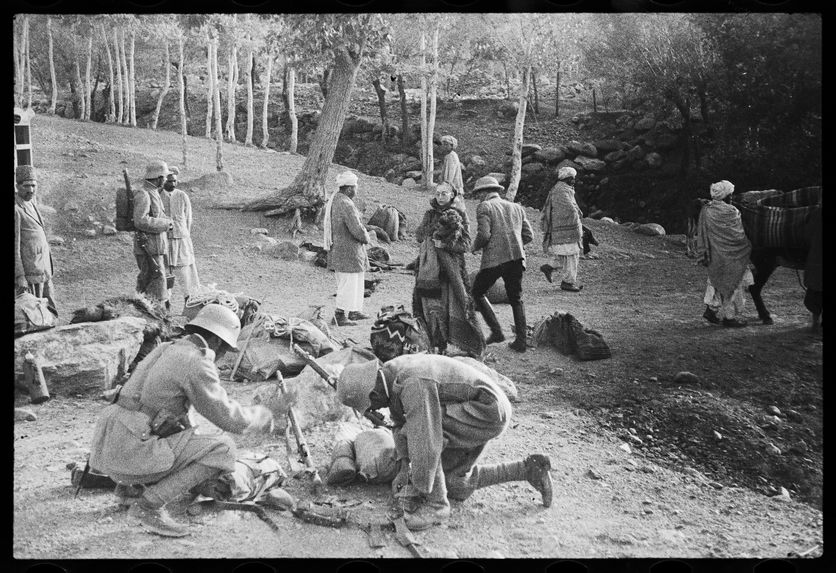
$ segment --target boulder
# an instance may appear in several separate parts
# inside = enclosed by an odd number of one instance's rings
[[[250,230],[250,234],[253,235],[264,235],[269,234],[269,230],[266,228],[251,228]]]
[[[598,171],[602,170],[606,167],[606,163],[602,160],[581,155],[575,158],[575,162],[581,166],[584,170],[589,171]]]
[[[599,152],[606,153],[613,152],[621,149],[621,142],[615,139],[608,139],[604,140],[599,140],[594,142],[593,144]]]
[[[499,278],[489,289],[486,295],[490,303],[495,304],[506,304],[509,302],[505,288],[503,279]],[[473,270],[469,276],[471,286],[479,270]]]
[[[655,152],[651,152],[645,156],[645,160],[648,166],[652,168],[656,168],[660,167],[663,163],[662,157],[659,153]]]
[[[657,124],[654,118],[650,116],[646,116],[639,120],[635,123],[634,128],[639,131],[647,131],[652,129]]]
[[[541,163],[532,161],[527,163],[522,166],[521,170],[524,175],[532,175],[541,171],[546,167]]]
[[[254,248],[259,251],[263,252],[268,248],[276,246],[279,242],[274,238],[270,237],[264,234],[257,234],[253,243]]]
[[[604,160],[608,162],[615,162],[627,156],[626,152],[620,149],[607,153],[604,157]]]
[[[644,157],[645,153],[641,146],[637,145],[628,150],[626,154],[626,160],[629,162],[634,162],[640,160]]]
[[[416,187],[417,185],[416,181],[411,178],[407,178],[402,181],[401,186],[405,188],[409,188]]]
[[[690,372],[686,371],[681,371],[676,374],[673,379],[673,384],[690,385],[697,385],[701,382],[698,376]]]
[[[565,153],[561,148],[550,147],[538,151],[533,154],[535,160],[541,163],[550,164],[557,163],[565,158]]]
[[[580,156],[581,155],[593,158],[597,157],[598,153],[597,148],[593,144],[589,143],[583,143],[581,146]]]
[[[48,239],[48,243],[51,245],[58,246],[63,245],[65,244],[65,240],[63,237],[59,236],[50,236]]]
[[[474,155],[469,158],[468,165],[472,167],[484,167],[486,164],[485,160],[481,156],[477,155]]]
[[[605,216],[600,218],[600,221],[604,222],[609,223],[615,224],[615,221],[611,218],[607,216]]]
[[[110,225],[104,225],[102,229],[102,233],[105,235],[114,235],[118,232],[116,228],[114,226]]]
[[[299,246],[290,241],[283,241],[265,248],[264,252],[282,260],[297,260],[299,256]]]
[[[417,181],[418,179],[419,181],[422,177],[422,171],[418,170],[411,170],[404,173],[404,174],[407,178],[411,178]]]
[[[555,166],[555,171],[559,171],[563,167],[571,167],[575,169],[580,174],[581,171],[583,171],[583,167],[579,164],[569,159],[564,159]]]
[[[652,236],[664,236],[666,233],[663,227],[656,223],[645,223],[647,224],[642,224],[635,228],[635,232],[645,235]]]
[[[233,179],[230,173],[226,171],[211,172],[187,183],[182,184],[180,188],[196,188],[203,191],[212,192],[224,191],[229,189],[233,184]]]
[[[403,162],[400,168],[401,172],[402,171],[422,170],[422,163],[420,159],[411,156],[406,158]]]
[[[504,185],[506,180],[506,174],[501,172],[492,172],[487,174],[489,175],[488,176],[495,178],[500,185]]]
[[[521,149],[521,153],[522,157],[526,157],[535,153],[542,150],[542,146],[535,144],[523,144]]]
[[[568,151],[568,155],[572,157],[582,154],[582,150],[584,144],[576,140],[571,140],[566,146]]]
[[[48,330],[27,334],[14,340],[14,361],[15,377],[23,377],[23,356],[30,351],[42,367],[47,384],[52,394],[63,393],[70,395],[86,391],[98,391],[110,389],[127,371],[128,367],[136,356],[143,341],[143,332],[147,320],[132,316],[123,316],[109,321],[89,322],[58,326]]]

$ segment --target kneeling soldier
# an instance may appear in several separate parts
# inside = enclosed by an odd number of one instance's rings
[[[440,355],[412,354],[393,358],[381,366],[376,361],[346,366],[340,376],[337,389],[341,402],[362,412],[389,407],[400,470],[392,485],[394,495],[405,498],[405,522],[410,529],[421,530],[442,522],[450,515],[449,499],[465,500],[478,488],[510,481],[527,481],[541,493],[544,507],[551,506],[552,484],[549,458],[541,454],[534,454],[515,462],[487,465],[475,465],[488,441],[500,435],[508,425],[512,414],[511,404],[502,390],[483,373],[456,359]]]
[[[223,430],[236,433],[248,433],[260,430],[272,432],[273,418],[270,409],[260,405],[245,407],[230,399],[220,382],[215,360],[221,358],[229,348],[235,349],[241,326],[237,315],[228,308],[217,304],[208,304],[184,327],[189,334],[181,339],[160,345],[141,362],[120,392],[115,402],[105,408],[97,422],[91,447],[90,466],[108,475],[119,484],[116,493],[124,495],[138,484],[144,492],[130,508],[129,515],[150,531],[162,535],[176,537],[187,535],[186,528],[172,520],[164,508],[166,504],[199,485],[235,468],[236,447],[229,435],[198,435],[190,425],[187,414],[190,405],[211,422]]]

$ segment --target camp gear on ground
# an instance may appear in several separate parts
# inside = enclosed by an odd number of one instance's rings
[[[43,372],[41,367],[34,356],[28,351],[24,358],[23,367],[24,377],[24,381],[29,393],[31,403],[35,404],[39,404],[50,399],[50,396]]]
[[[357,476],[364,481],[370,483],[387,483],[392,481],[398,471],[394,441],[392,433],[388,428],[379,427],[372,429],[365,430],[354,437],[354,449],[357,468]]]
[[[232,350],[237,350],[237,340],[241,330],[241,325],[238,316],[230,308],[217,304],[213,303],[205,306],[198,312],[197,316],[186,325],[188,326],[200,327],[214,334],[229,346]]]
[[[611,352],[603,337],[598,331],[584,327],[572,314],[558,311],[552,315],[542,318],[533,328],[532,341],[535,347],[546,345],[554,346],[559,352],[566,355],[575,354],[582,360],[591,360],[602,359],[611,357]]]
[[[398,543],[407,548],[414,557],[419,558],[423,558],[424,556],[417,546],[421,543],[416,540],[404,520],[404,516],[401,515],[390,519],[394,526]]]
[[[322,486],[322,480],[320,476],[311,456],[309,447],[305,441],[294,410],[292,406],[288,406],[287,411],[287,416],[297,444],[298,453],[306,468],[306,472],[312,475],[313,488],[315,493],[320,493]],[[279,372],[277,383],[283,396],[287,399],[287,391],[284,384],[283,378]]]
[[[56,325],[57,311],[49,305],[48,299],[38,297],[27,291],[25,291],[15,296],[14,312],[15,316],[15,338],[31,332],[35,332],[52,328]]]
[[[235,463],[235,471],[223,473],[216,478],[202,484],[198,490],[199,494],[220,501],[229,501],[244,502],[248,501],[259,502],[266,496],[269,491],[283,485],[287,477],[279,462],[265,454],[249,451],[244,451],[239,453]]]

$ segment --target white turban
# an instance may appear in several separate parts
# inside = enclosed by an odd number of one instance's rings
[[[357,186],[358,180],[357,176],[353,172],[349,171],[345,171],[336,176],[336,183],[338,187],[349,186]]]
[[[447,142],[451,144],[454,149],[457,148],[457,139],[454,137],[450,135],[445,135],[441,137],[441,143],[443,143]]]
[[[577,176],[577,171],[571,167],[565,166],[560,168],[558,172],[558,180],[562,180],[571,178]]]
[[[714,183],[710,186],[710,190],[711,198],[715,200],[721,200],[728,196],[732,194],[734,190],[734,185],[730,182],[726,180],[721,180],[721,181]]]

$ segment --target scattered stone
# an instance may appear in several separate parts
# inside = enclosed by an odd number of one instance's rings
[[[549,147],[538,151],[533,154],[535,160],[545,164],[557,163],[565,158],[565,152],[559,148]]]
[[[649,236],[664,236],[666,233],[664,228],[660,225],[656,223],[646,223],[638,226],[635,230],[637,233]]]
[[[649,378],[649,381],[654,383],[658,382],[658,377],[654,376],[653,376]]]
[[[599,159],[594,158],[584,155],[578,155],[574,160],[577,164],[581,166],[584,170],[592,172],[596,171],[600,171],[606,168],[606,162]]]
[[[104,225],[102,229],[102,234],[110,236],[110,235],[114,235],[118,232],[117,230],[114,226],[110,225]]]
[[[722,434],[721,434],[715,430],[713,432],[714,437],[718,440],[722,440],[723,438]]]
[[[650,116],[646,116],[635,123],[634,128],[638,131],[647,131],[655,127],[656,123],[654,118]]]
[[[55,235],[57,236],[53,236],[49,237],[48,242],[51,245],[60,246],[65,244],[65,240],[63,237],[59,236]]]
[[[798,454],[803,454],[807,452],[808,446],[804,440],[799,440],[799,441],[791,445],[789,449],[790,452]]]
[[[555,419],[559,418],[559,415],[553,412],[544,412],[540,414],[540,417],[546,419]]]
[[[788,419],[789,420],[797,423],[803,421],[803,419],[802,415],[798,412],[794,410],[787,410],[786,415]]]
[[[773,498],[780,501],[790,501],[791,497],[788,490],[782,486],[778,490],[778,494]]]
[[[299,247],[295,243],[288,241],[285,241],[272,245],[264,249],[264,252],[276,258],[284,260],[297,260],[299,257]]]
[[[84,235],[91,238],[96,237],[97,233],[95,229],[87,229],[84,231]]]
[[[699,385],[700,381],[699,377],[694,374],[687,371],[681,371],[675,375],[673,380],[674,384],[687,385]]]
[[[418,186],[415,180],[416,179],[411,178],[407,177],[409,178],[406,178],[402,181],[401,186],[405,188],[410,188]]]
[[[564,372],[563,368],[554,368],[550,370],[549,369],[549,374],[557,376],[561,376],[565,373]]]
[[[766,448],[765,448],[768,453],[775,455],[781,455],[781,450],[774,444],[770,442],[770,443],[767,444]]]
[[[603,216],[605,217],[601,217],[600,221],[608,223],[615,224],[615,221],[611,218],[607,216]]]
[[[37,416],[30,409],[24,408],[14,408],[14,421],[37,421]]]
[[[765,415],[762,419],[761,427],[778,427],[782,424],[782,420],[777,416],[769,415]]]
[[[630,447],[628,443],[622,442],[619,448],[629,454],[633,453]]]
[[[265,235],[269,234],[269,230],[265,228],[251,228],[250,230],[250,234],[252,235],[256,235],[261,234]]]
[[[719,490],[723,489],[724,486],[718,482],[714,481],[708,481],[707,485],[711,486],[715,489]]]
[[[769,405],[766,410],[769,414],[775,416],[780,416],[782,415],[780,410],[777,406],[773,405]]]
[[[603,478],[600,474],[593,469],[589,469],[586,475],[592,479],[598,480],[602,480]]]

